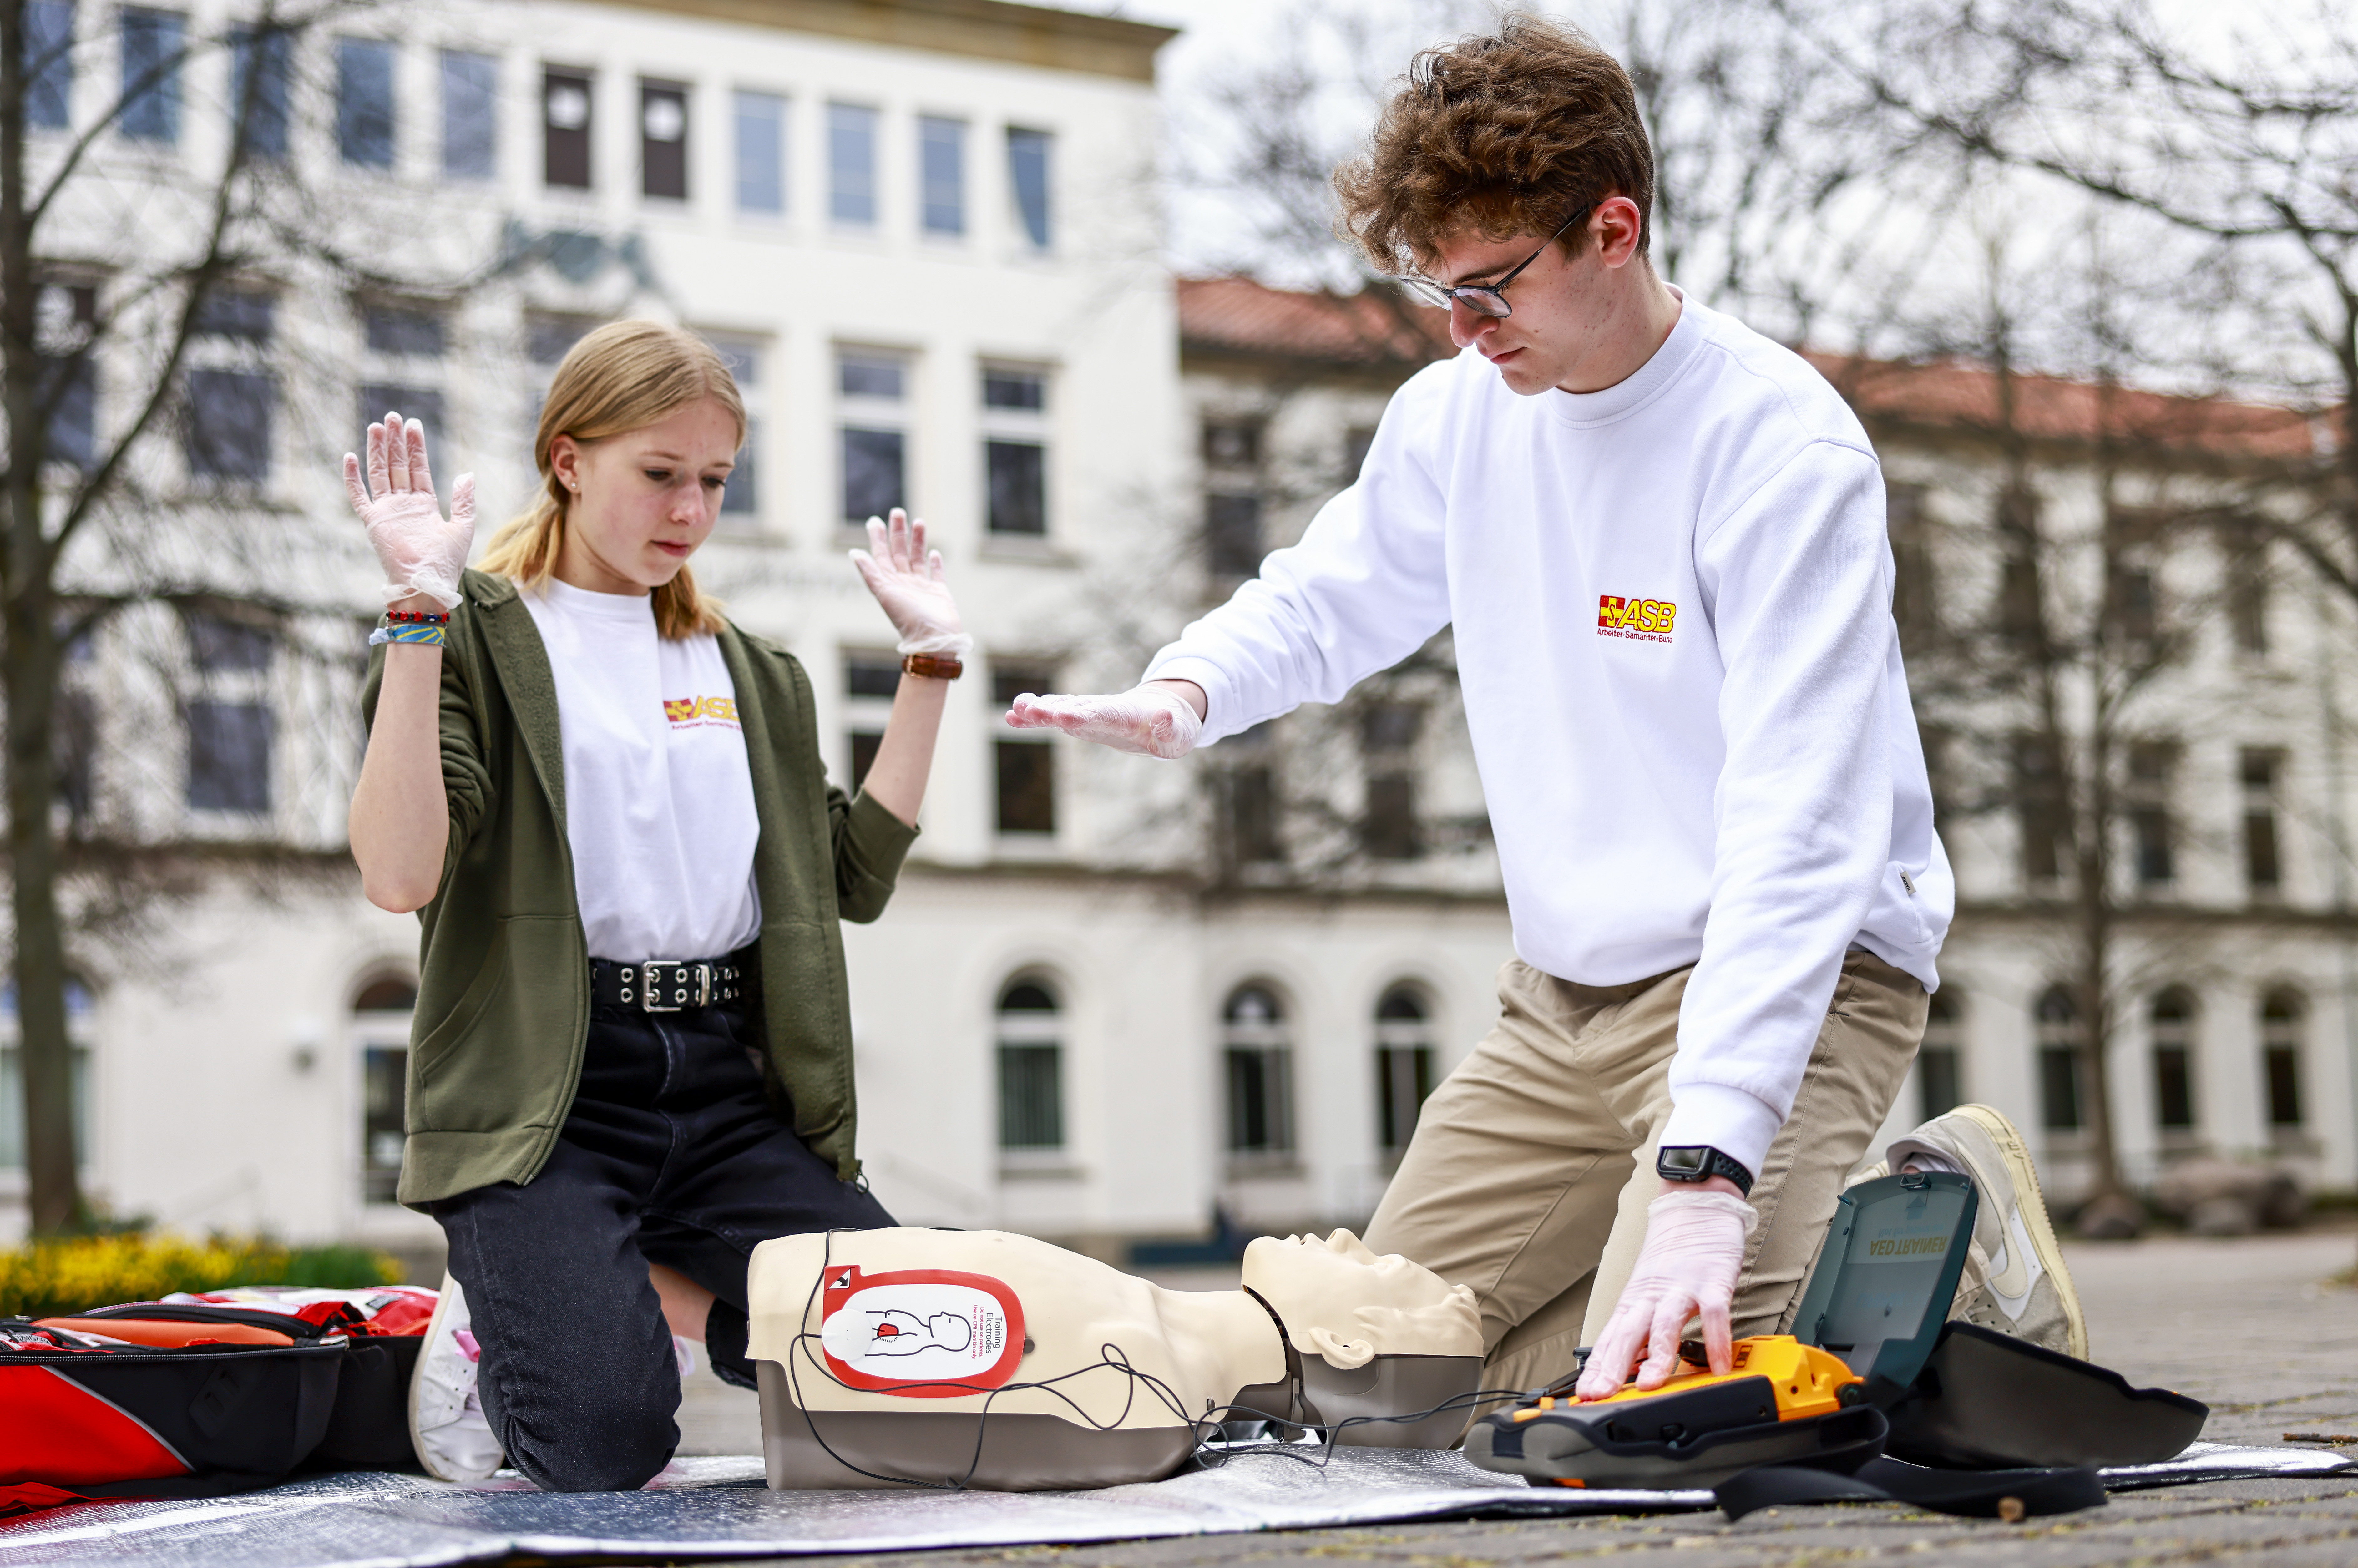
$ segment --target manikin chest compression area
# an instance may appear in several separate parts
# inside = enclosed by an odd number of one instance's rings
[[[1163,1478],[1177,1470],[1220,1422],[1263,1419],[1337,1428],[1336,1442],[1367,1445],[1446,1447],[1463,1429],[1478,1379],[1483,1341],[1474,1295],[1400,1256],[1378,1257],[1345,1229],[1325,1239],[1261,1238],[1246,1249],[1239,1291],[1174,1292],[1047,1243],[1009,1233],[896,1228],[788,1237],[762,1243],[750,1262],[750,1357],[757,1363],[768,1482],[776,1488],[959,1485],[1012,1490],[1098,1487]]]

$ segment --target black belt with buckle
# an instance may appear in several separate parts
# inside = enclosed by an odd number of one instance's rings
[[[650,1012],[675,1011],[735,1002],[741,999],[748,966],[733,956],[725,959],[690,960],[653,959],[633,963],[595,958],[590,960],[593,1006],[633,1008]]]

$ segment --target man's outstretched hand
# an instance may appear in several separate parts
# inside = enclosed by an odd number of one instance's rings
[[[1004,719],[1012,728],[1050,728],[1120,751],[1174,761],[1194,749],[1202,728],[1206,700],[1201,688],[1190,681],[1153,681],[1121,694],[1076,696],[1019,694]]]
[[[1641,1390],[1660,1388],[1677,1370],[1682,1333],[1690,1316],[1700,1314],[1711,1370],[1724,1374],[1732,1369],[1731,1305],[1748,1237],[1758,1219],[1748,1202],[1730,1193],[1686,1190],[1663,1194],[1650,1204],[1647,1238],[1630,1280],[1587,1361],[1574,1390],[1580,1400],[1601,1399],[1620,1391],[1642,1353],[1636,1381]]]

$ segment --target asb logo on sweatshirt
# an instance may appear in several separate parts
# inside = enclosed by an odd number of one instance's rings
[[[1600,595],[1597,629],[1600,635],[1664,643],[1671,642],[1677,606],[1669,601],[1609,595]]]
[[[736,706],[732,698],[710,696],[663,700],[666,719],[674,729],[692,727],[717,726],[736,730],[741,728]]]

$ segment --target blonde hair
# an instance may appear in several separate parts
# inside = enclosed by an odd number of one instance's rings
[[[572,495],[555,474],[552,444],[562,434],[585,446],[643,427],[705,397],[719,402],[735,420],[740,443],[746,434],[746,417],[740,392],[726,363],[706,341],[687,330],[645,320],[628,320],[600,326],[578,341],[558,366],[541,413],[533,450],[542,486],[530,509],[503,525],[487,543],[480,569],[509,577],[525,589],[540,589],[551,579],[560,554]],[[675,578],[653,590],[653,609],[659,634],[669,641],[719,630],[723,624],[719,601],[698,592],[690,569],[685,564]]]

